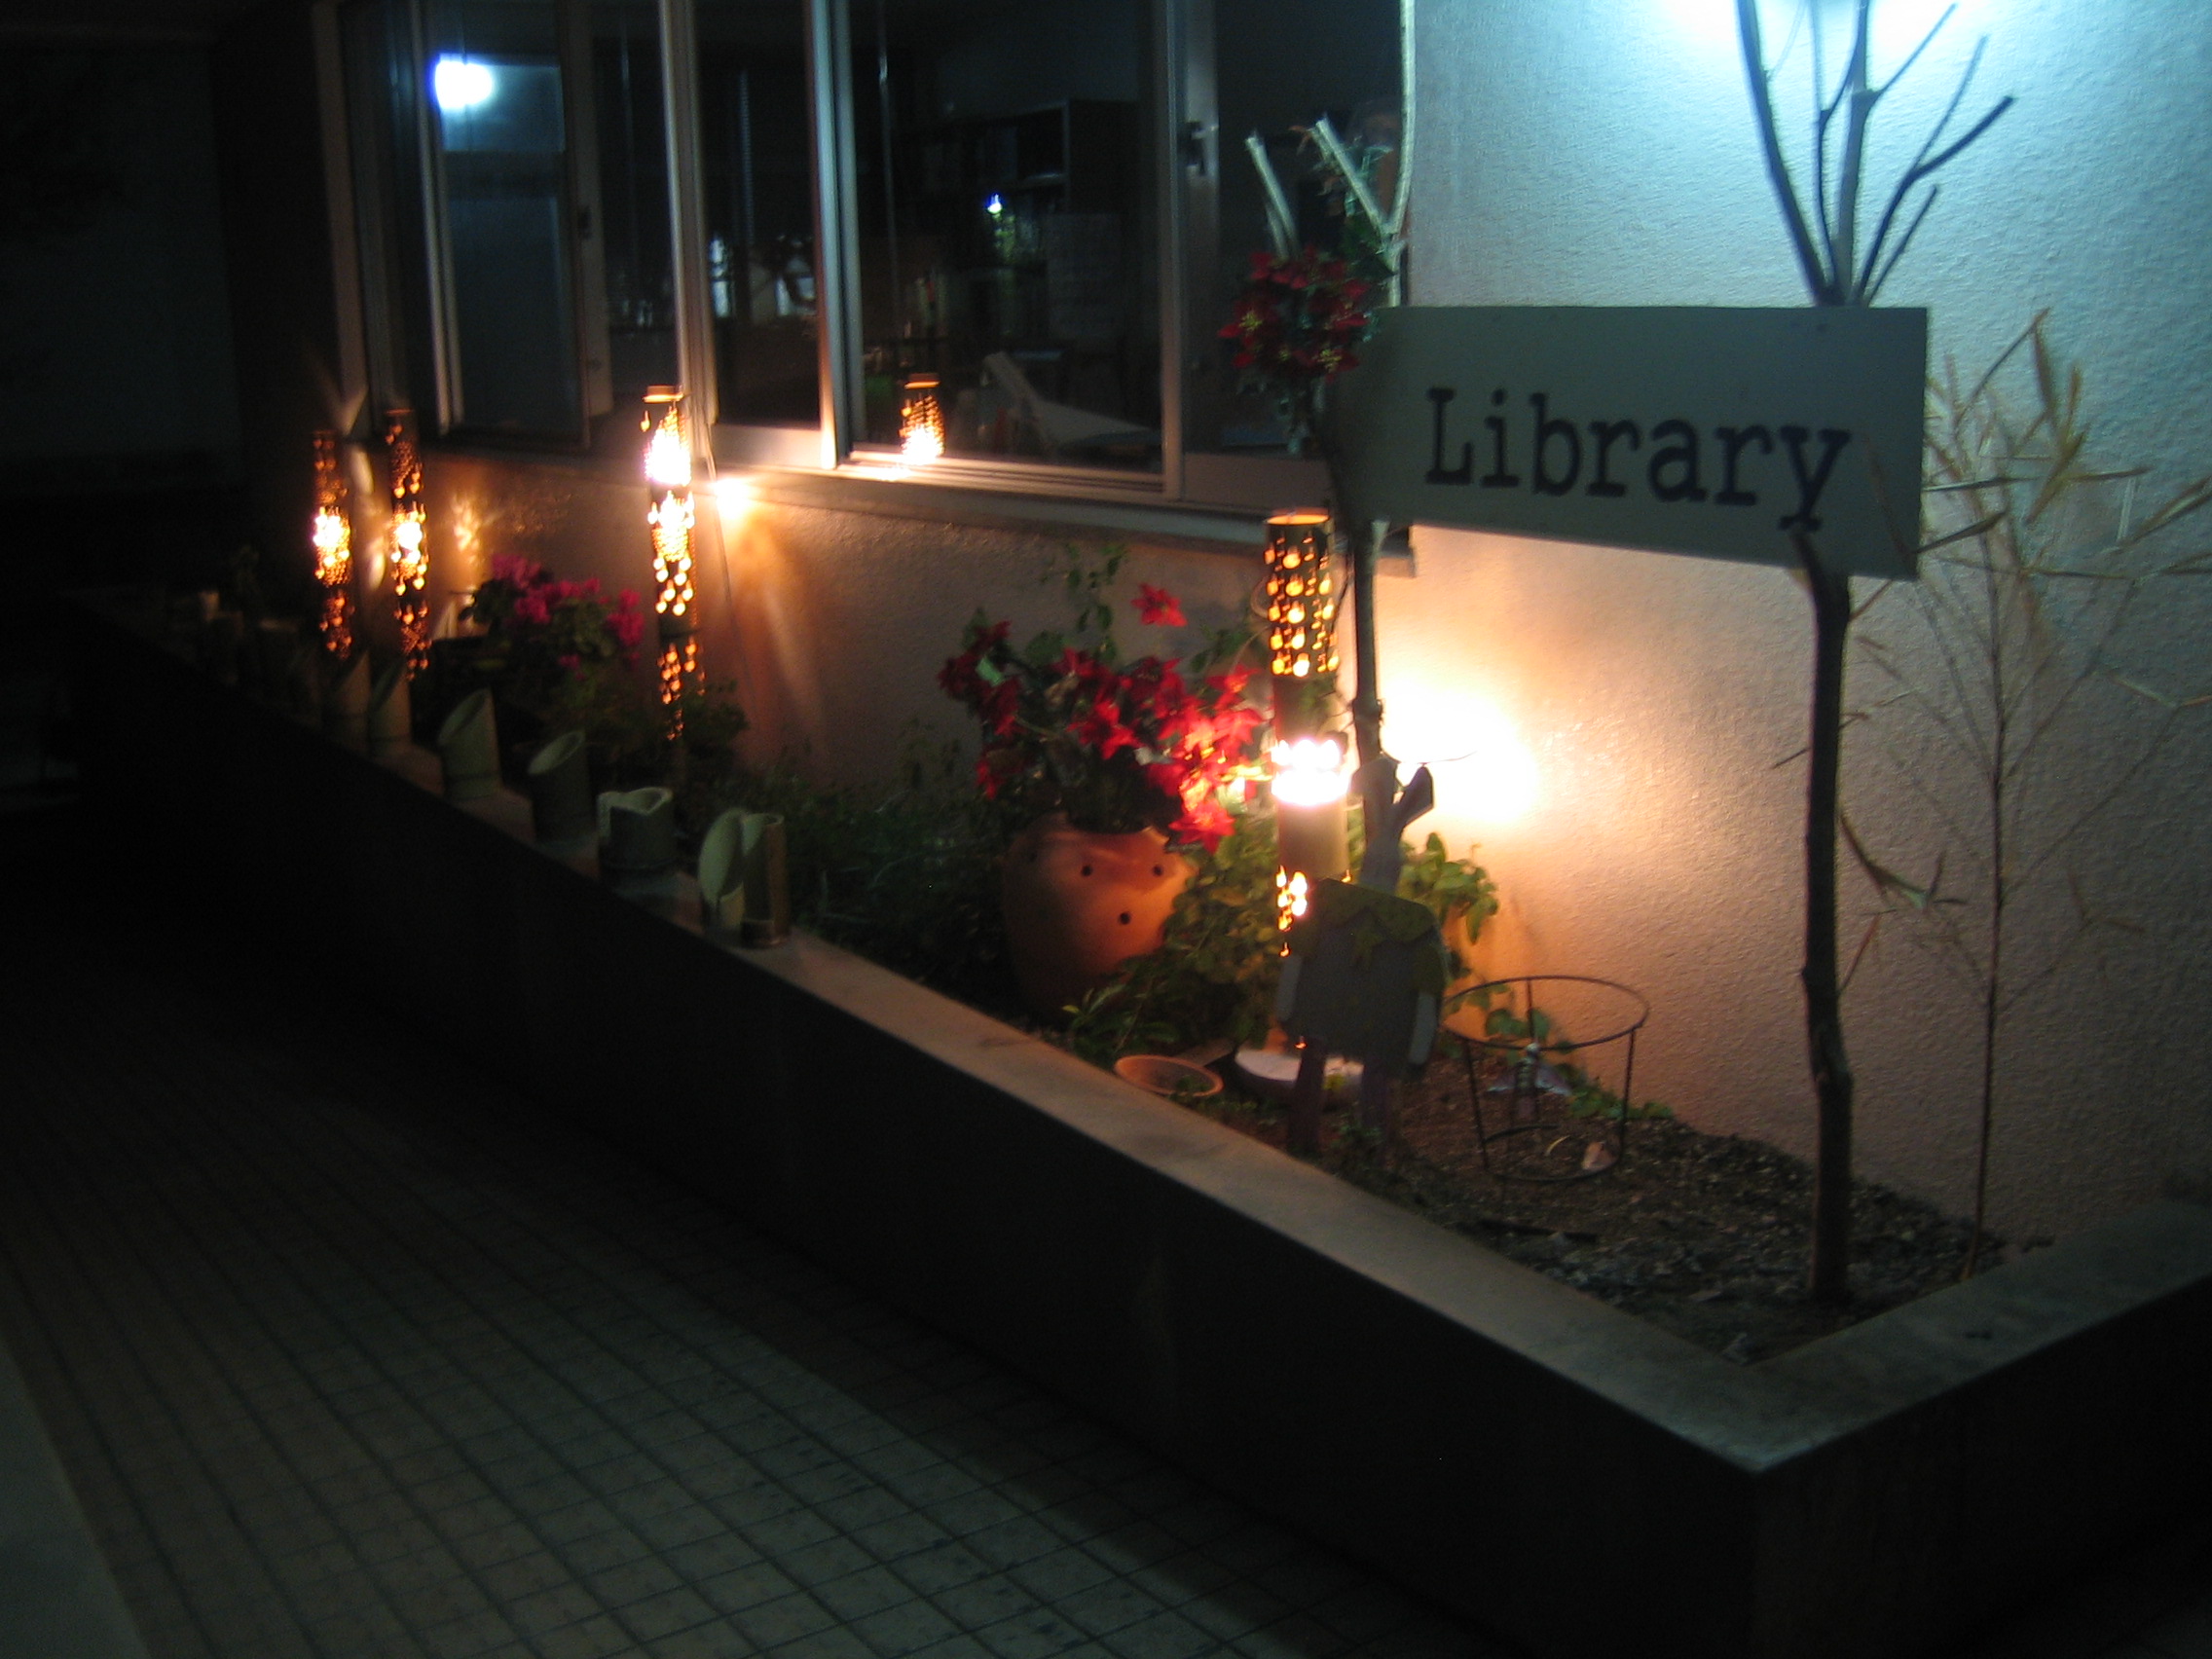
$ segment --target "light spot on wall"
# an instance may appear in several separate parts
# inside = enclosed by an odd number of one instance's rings
[[[1426,763],[1436,778],[1439,813],[1446,821],[1486,830],[1520,824],[1536,809],[1541,792],[1535,756],[1509,717],[1491,700],[1459,688],[1440,689],[1401,676],[1392,676],[1387,686],[1385,747],[1404,762],[1404,775]]]

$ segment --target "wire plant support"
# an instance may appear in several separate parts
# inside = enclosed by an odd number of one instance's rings
[[[1480,983],[1465,994],[1469,1004],[1488,1009],[1482,1035],[1454,1029],[1468,1080],[1473,1120],[1485,1173],[1503,1181],[1561,1185],[1616,1170],[1626,1158],[1638,1037],[1649,1016],[1649,1004],[1640,993],[1617,981],[1574,975],[1525,975]],[[1617,1094],[1605,1075],[1616,1057],[1620,1068]]]

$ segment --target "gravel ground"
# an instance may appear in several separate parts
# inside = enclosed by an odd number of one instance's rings
[[[1625,1154],[1613,1167],[1586,1178],[1548,1182],[1503,1179],[1485,1169],[1465,1074],[1455,1060],[1444,1056],[1400,1090],[1398,1145],[1382,1158],[1334,1103],[1325,1114],[1323,1165],[1331,1171],[1534,1269],[1743,1364],[1753,1363],[1959,1281],[1971,1227],[1925,1202],[1863,1181],[1854,1186],[1853,1302],[1842,1309],[1815,1307],[1804,1296],[1813,1177],[1810,1164],[1760,1142],[1705,1134],[1672,1119],[1638,1119],[1627,1125]],[[1612,1151],[1598,1121],[1558,1114],[1555,1126],[1491,1148],[1493,1167],[1508,1151],[1538,1168],[1567,1174]],[[1284,1140],[1284,1109],[1233,1090],[1201,1106],[1220,1121],[1279,1148]],[[1981,1258],[1989,1266],[2010,1253],[2001,1240],[1989,1239]],[[1492,1102],[1493,1128],[1504,1123],[1503,1102]]]

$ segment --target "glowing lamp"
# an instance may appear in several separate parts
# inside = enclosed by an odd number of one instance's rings
[[[430,614],[426,590],[429,563],[425,511],[423,500],[423,470],[414,413],[408,409],[387,412],[385,432],[391,502],[387,567],[410,679],[428,666]]]
[[[1265,555],[1268,638],[1272,673],[1278,679],[1319,682],[1335,675],[1339,662],[1334,634],[1340,595],[1329,556],[1329,515],[1317,510],[1302,509],[1273,514],[1268,521]]]
[[[905,379],[902,403],[901,429],[903,461],[909,465],[925,465],[941,458],[945,450],[945,425],[940,395],[940,380],[935,375],[917,374]]]
[[[331,655],[343,658],[352,653],[352,615],[350,532],[346,506],[347,491],[338,457],[336,432],[324,429],[313,432],[315,506],[312,535],[316,578],[324,593],[319,627],[323,646]]]
[[[1276,879],[1278,924],[1286,930],[1305,910],[1309,883],[1342,875],[1349,866],[1345,805],[1348,783],[1343,743],[1334,737],[1293,739],[1276,743],[1271,754],[1279,867]]]
[[[653,497],[646,516],[652,541],[656,613],[660,635],[659,684],[661,699],[681,731],[681,706],[685,689],[699,675],[699,656],[695,633],[693,453],[686,425],[685,392],[679,387],[658,386],[646,389],[642,428],[646,437],[643,465]]]

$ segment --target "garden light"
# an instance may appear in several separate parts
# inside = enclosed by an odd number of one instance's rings
[[[1302,509],[1274,514],[1268,521],[1265,556],[1267,569],[1266,598],[1271,672],[1279,679],[1309,681],[1334,676],[1339,664],[1334,637],[1339,596],[1329,559],[1328,514],[1317,510]]]
[[[1275,743],[1271,754],[1279,865],[1276,887],[1278,924],[1285,930],[1305,912],[1309,883],[1342,875],[1349,865],[1345,804],[1348,783],[1343,743],[1335,737],[1300,738]]]
[[[1344,750],[1337,738],[1330,737],[1317,739],[1303,738],[1275,744],[1270,756],[1273,763],[1273,796],[1278,805],[1318,806],[1344,800],[1347,790],[1347,777],[1343,769]]]
[[[410,679],[428,666],[430,618],[426,588],[429,565],[425,512],[423,502],[423,473],[414,414],[409,409],[387,412],[386,440],[391,499],[388,569]]]
[[[679,387],[657,386],[646,389],[642,428],[646,435],[644,465],[654,498],[646,515],[652,540],[656,610],[662,646],[659,661],[660,698],[681,727],[681,704],[686,688],[698,676],[699,660],[695,633],[693,457],[685,423],[685,392]]]
[[[903,458],[907,465],[925,465],[941,458],[945,448],[944,419],[939,394],[940,381],[935,375],[915,374],[904,382],[901,420]]]
[[[1329,515],[1314,508],[1274,513],[1268,521],[1265,553],[1267,640],[1272,678],[1275,743],[1271,756],[1279,865],[1276,880],[1278,923],[1285,930],[1305,912],[1309,883],[1343,875],[1348,864],[1346,819],[1345,747],[1337,737],[1315,735],[1328,715],[1328,701],[1338,667],[1335,633],[1339,595],[1329,557]]]
[[[346,484],[338,462],[336,432],[320,428],[313,433],[315,506],[312,535],[316,578],[324,593],[319,628],[323,647],[334,657],[348,657],[352,650],[350,575],[351,571],[350,530],[346,508]]]

